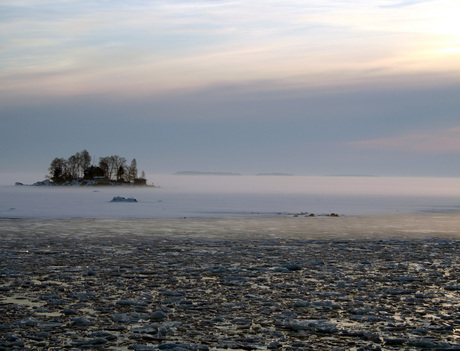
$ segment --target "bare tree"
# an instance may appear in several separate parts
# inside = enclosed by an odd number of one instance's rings
[[[83,177],[85,170],[91,166],[91,156],[90,156],[88,151],[84,150],[82,152],[78,152],[74,155],[78,158],[78,175],[79,177]]]
[[[120,166],[117,171],[117,181],[122,181],[123,179],[124,174],[125,176],[125,171],[123,166]]]
[[[78,178],[79,164],[79,159],[77,155],[73,155],[69,157],[67,161],[68,172],[71,178]]]
[[[99,160],[99,166],[103,171],[105,176],[110,179],[111,178],[110,169],[110,158],[108,157],[101,157]]]
[[[137,166],[137,162],[136,159],[133,159],[131,162],[130,166],[128,168],[128,174],[127,179],[128,181],[132,181],[137,178],[138,174]]]
[[[113,155],[111,156],[107,156],[99,159],[99,166],[104,172],[107,178],[120,180],[125,172],[126,164],[126,159],[117,155]],[[122,176],[119,176],[120,167],[123,169]]]
[[[83,150],[82,152],[78,152],[74,155],[70,156],[66,162],[67,177],[70,178],[75,179],[83,177],[85,168],[86,169],[91,165],[91,157],[87,151]]]
[[[83,173],[85,169],[89,168],[91,165],[91,157],[88,151],[85,148],[80,154],[80,161],[81,169],[82,173]]]
[[[121,174],[124,174],[124,169],[126,165],[126,159],[117,155],[110,156],[111,165],[110,163],[111,173],[112,176],[116,176],[117,180],[120,180],[119,176],[118,176],[120,169],[123,169],[123,173]]]
[[[63,158],[55,158],[51,163],[49,169],[49,174],[48,178],[52,180],[54,182],[62,182],[66,180],[69,176],[67,168],[67,161]]]

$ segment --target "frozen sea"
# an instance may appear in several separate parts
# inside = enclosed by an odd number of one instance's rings
[[[137,234],[219,236],[225,235],[312,238],[359,236],[412,237],[427,236],[460,237],[460,179],[452,178],[332,177],[280,176],[206,176],[155,175],[151,177],[158,188],[106,187],[62,187],[0,186],[0,225],[3,232],[16,233],[20,231],[58,231],[71,234],[81,232],[100,235],[104,233]],[[117,196],[137,198],[137,203],[115,203],[110,200]],[[340,218],[324,216],[331,213],[338,213]],[[316,214],[314,218],[305,216],[311,213]]]

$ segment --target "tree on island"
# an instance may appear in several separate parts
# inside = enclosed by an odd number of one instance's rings
[[[47,177],[54,182],[59,182],[66,179],[68,177],[67,166],[67,162],[65,159],[61,158],[55,158],[51,163],[49,169],[50,174]]]
[[[131,179],[137,179],[138,177],[137,163],[136,159],[133,159],[131,162],[130,166],[128,168],[128,175],[130,178]],[[144,177],[140,177],[145,179],[145,175],[144,173]]]
[[[116,155],[108,156],[99,158],[99,166],[91,165],[92,158],[86,150],[81,151],[83,152],[78,152],[74,155],[70,156],[67,160],[63,158],[55,158],[51,163],[49,169],[49,175],[46,177],[57,184],[62,184],[66,182],[71,182],[75,180],[82,181],[86,180],[96,181],[96,183],[101,185],[110,182],[120,184],[125,184],[146,185],[145,173],[142,171],[142,175],[139,179],[137,173],[137,162],[135,158],[128,167],[126,158]]]

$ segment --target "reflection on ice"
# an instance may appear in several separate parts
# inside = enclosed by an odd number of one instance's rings
[[[285,216],[261,218],[206,218],[184,219],[76,219],[54,220],[27,220],[21,219],[0,221],[0,232],[3,237],[16,238],[20,237],[31,238],[44,235],[49,236],[77,238],[83,240],[87,238],[95,237],[115,239],[144,237],[172,239],[189,238],[219,240],[241,240],[245,239],[262,240],[272,239],[297,240],[364,239],[411,239],[434,238],[460,238],[459,226],[460,220],[460,214],[420,214],[406,215],[376,216],[321,217],[291,217]]]

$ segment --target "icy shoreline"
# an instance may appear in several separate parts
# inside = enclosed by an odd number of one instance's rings
[[[34,237],[0,236],[1,255],[6,259],[1,262],[0,311],[3,317],[0,332],[0,346],[8,348],[102,348],[106,350],[161,350],[280,349],[327,350],[337,349],[358,350],[394,350],[459,349],[458,322],[459,287],[455,275],[460,265],[458,253],[460,242],[456,240],[299,240],[276,238],[233,240],[228,238],[172,236],[163,228],[163,236],[119,236],[110,229],[101,236],[91,236],[82,229],[70,228],[65,236],[36,231]]]

